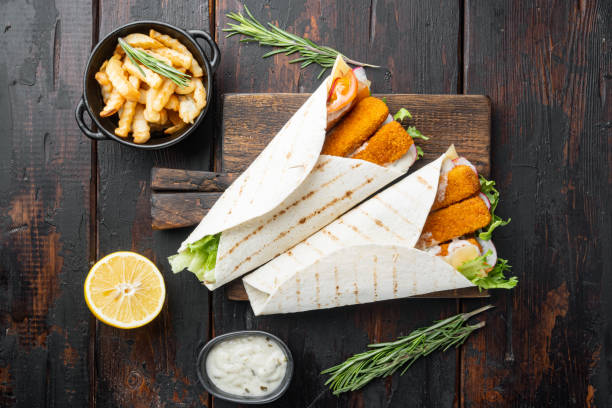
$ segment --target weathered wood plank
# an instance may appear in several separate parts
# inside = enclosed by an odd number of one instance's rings
[[[363,349],[368,342],[388,340],[435,319],[457,312],[457,301],[439,300],[404,300],[283,316],[255,317],[247,304],[228,301],[221,289],[213,293],[215,334],[239,329],[256,328],[270,331],[287,341],[296,362],[295,376],[287,394],[272,406],[308,406],[316,399],[312,406],[394,407],[417,406],[451,406],[455,398],[456,352],[438,354],[416,364],[405,375],[382,382],[378,381],[363,390],[336,398],[326,391],[320,371]],[[353,58],[384,65],[382,70],[367,70],[376,93],[456,93],[458,74],[459,3],[410,1],[399,2],[383,1],[305,1],[287,8],[285,1],[272,0],[267,2],[247,1],[248,8],[262,21],[272,21],[293,32],[306,35],[317,42],[337,48]],[[261,55],[268,50],[252,44],[242,44],[234,37],[227,39],[221,30],[227,22],[226,13],[239,10],[240,4],[233,1],[219,0],[216,5],[217,38],[224,52],[218,82],[225,92],[312,92],[320,82],[316,77],[319,71],[314,66],[300,72],[297,64],[288,64],[289,57],[278,55],[267,60],[261,60]],[[221,166],[224,157],[218,154],[215,158],[215,171],[240,171],[244,168],[226,169]],[[225,402],[213,399],[214,407],[232,406]],[[223,146],[218,142],[215,151],[220,152]]]
[[[187,193],[152,193],[151,198],[151,208],[152,228],[158,230],[178,228],[192,226],[199,223],[216,201],[220,197],[221,193],[206,192],[189,192]]]
[[[88,371],[87,362],[89,313],[82,298],[82,283],[89,266],[89,210],[90,144],[80,133],[75,123],[73,110],[81,94],[82,70],[91,47],[91,2],[85,1],[57,0],[51,3],[44,1],[20,2],[3,2],[0,10],[0,234],[0,407],[86,406],[88,402]]]
[[[612,156],[610,145],[612,111],[611,96],[612,50],[609,45],[612,34],[612,3],[608,1],[587,2],[539,1],[470,1],[466,2],[465,91],[471,93],[490,95],[493,103],[493,175],[503,196],[498,210],[502,216],[512,216],[512,222],[495,236],[499,255],[510,260],[521,282],[511,294],[500,294],[496,303],[498,308],[487,316],[487,328],[478,332],[466,346],[461,371],[462,396],[461,405],[467,407],[548,406],[601,407],[612,406],[609,369],[612,356],[610,344],[612,278],[609,273],[612,261],[610,208],[611,190],[610,165]],[[476,305],[465,301],[465,311]]]
[[[95,403],[99,407],[134,406],[158,407],[165,406],[206,406],[208,397],[198,382],[195,367],[198,348],[208,338],[208,291],[187,274],[176,276],[171,273],[166,257],[174,252],[186,235],[186,231],[153,232],[151,227],[149,182],[151,168],[155,166],[188,169],[209,169],[209,149],[212,122],[210,116],[189,139],[171,148],[160,151],[145,152],[125,147],[113,142],[98,142],[99,183],[98,202],[99,236],[99,257],[118,250],[134,250],[152,259],[164,274],[167,291],[167,301],[159,317],[145,327],[129,331],[120,331],[99,323],[97,332],[96,359],[98,378]],[[150,19],[161,20],[185,29],[208,29],[208,3],[195,0],[176,2],[134,0],[100,0],[100,38],[119,25],[135,20]]]
[[[237,178],[238,174],[234,173],[218,173],[205,171],[161,168],[153,168],[151,171],[151,189],[155,191],[190,191],[213,192],[222,192]]]

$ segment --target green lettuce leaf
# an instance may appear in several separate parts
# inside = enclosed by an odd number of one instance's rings
[[[406,129],[407,133],[414,139],[430,140],[428,139],[430,138],[424,135],[414,126],[408,126]]]
[[[489,200],[491,205],[490,212],[492,217],[489,225],[485,228],[479,230],[479,238],[487,241],[491,240],[493,231],[498,227],[507,225],[512,219],[504,220],[494,213],[499,201],[500,193],[495,187],[495,181],[485,179],[482,175],[480,177],[481,192],[485,194]]]
[[[424,153],[421,147],[417,145],[416,144],[417,156],[417,160],[423,157]]]
[[[187,249],[175,255],[167,257],[174,274],[186,269],[195,274],[199,280],[208,283],[215,283],[214,269],[216,264],[217,251],[221,233],[213,235],[209,235],[191,244],[187,244]]]
[[[413,117],[412,116],[408,110],[404,108],[400,108],[397,113],[393,116],[393,119],[396,121],[403,122],[404,119],[407,118],[411,119]]]
[[[483,255],[465,262],[456,269],[481,290],[486,289],[512,289],[517,285],[518,281],[517,277],[512,277],[508,279],[504,276],[504,272],[509,271],[511,268],[507,260],[499,258],[495,266],[487,274],[487,270],[492,267],[486,263],[486,258],[492,254],[491,249]]]

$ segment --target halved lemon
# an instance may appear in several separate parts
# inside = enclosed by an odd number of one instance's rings
[[[150,322],[159,314],[163,306],[166,292],[163,277],[153,262],[141,255],[133,252],[122,251],[109,254],[97,262],[90,270],[84,285],[85,300],[90,310],[98,319],[107,324],[118,328],[127,329],[140,327]]]

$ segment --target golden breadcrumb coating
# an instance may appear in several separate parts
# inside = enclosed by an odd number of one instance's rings
[[[486,227],[491,222],[491,215],[487,206],[481,197],[477,195],[470,198],[450,206],[430,213],[427,219],[417,246],[421,248],[425,248],[474,232],[480,228]]]
[[[322,150],[322,154],[346,157],[352,153],[366,141],[380,126],[385,120],[389,113],[387,105],[379,99],[372,97],[367,97],[362,100],[331,130],[327,136]]]
[[[406,154],[413,143],[411,136],[406,131],[398,121],[393,121],[382,126],[367,142],[365,148],[352,157],[356,159],[360,159],[374,163],[382,166],[396,161]]]
[[[458,165],[450,170],[446,176],[447,182],[444,194],[441,198],[441,201],[438,196],[432,207],[432,211],[443,208],[460,201],[477,193],[480,191],[480,185],[478,175],[470,166],[464,165]]]

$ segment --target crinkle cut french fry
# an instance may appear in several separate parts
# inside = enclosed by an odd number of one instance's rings
[[[99,72],[101,72],[105,73],[106,67],[108,63],[108,60],[105,60],[101,66],[100,65]]]
[[[146,93],[146,102],[144,111],[144,115],[145,119],[149,122],[156,123],[159,121],[160,117],[158,110],[153,109],[154,101],[157,97],[158,89],[150,88]]]
[[[183,54],[173,49],[168,48],[164,47],[164,48],[155,49],[155,54],[162,56],[166,58],[171,61],[172,65],[176,67],[182,67],[186,69],[191,67],[192,61],[192,56],[190,55]]]
[[[150,138],[150,127],[147,121],[144,116],[144,106],[140,104],[137,104],[133,120],[132,127],[132,135],[135,143],[146,143]]]
[[[189,70],[191,71],[194,77],[203,77],[204,73],[203,70],[197,61],[195,57],[193,57],[192,60],[192,64]]]
[[[100,71],[95,74],[95,79],[99,84],[102,97],[104,103],[106,104],[112,92],[113,87],[105,72]],[[103,67],[105,66],[103,63]]]
[[[149,34],[150,37],[158,41],[167,47],[184,54],[191,56],[191,54],[187,48],[187,47],[183,45],[180,41],[170,36],[160,33],[153,29],[150,29]]]
[[[169,79],[165,79],[163,84],[159,88],[154,100],[151,109],[160,112],[168,102],[170,98],[173,94],[177,85]]]
[[[126,99],[132,101],[138,101],[139,97],[139,91],[131,84],[130,84],[122,67],[121,59],[111,58],[108,63],[106,69],[106,73],[114,88]]]
[[[177,95],[173,94],[169,99],[165,106],[164,107],[165,109],[173,111],[178,111],[179,105],[179,103]]]
[[[193,94],[193,98],[196,104],[196,107],[201,111],[206,105],[206,97],[207,97],[205,88],[200,78],[195,78],[191,81],[194,83],[195,87]]]
[[[170,66],[173,66],[172,61],[168,58],[162,55],[155,52],[156,50],[149,49],[145,50],[146,49],[137,48],[140,50],[145,52]]]
[[[145,49],[154,49],[163,47],[164,45],[158,41],[145,34],[139,33],[132,33],[125,37],[124,36],[124,41],[128,43],[131,47],[139,47]]]
[[[112,58],[119,59],[120,59],[125,55],[125,51],[123,49],[120,45],[117,45],[113,53]]]
[[[175,93],[184,95],[189,94],[193,92],[195,88],[195,81],[193,80],[189,80],[187,85],[185,87],[177,86],[176,85]]]
[[[191,95],[182,95],[178,97],[179,101],[179,116],[184,122],[189,123],[193,123],[199,112],[195,103]]]
[[[127,101],[123,106],[119,114],[118,126],[115,130],[115,134],[121,137],[127,137],[132,127],[132,123],[135,113],[137,102],[131,101]],[[129,82],[137,88],[139,87],[139,79],[134,76],[129,76]]]
[[[160,33],[152,29],[151,29],[149,33],[150,37],[151,37],[162,43],[166,46],[181,53],[190,57],[192,62],[190,67],[186,67],[191,71],[194,77],[203,77],[203,71],[201,67],[196,59],[187,48],[179,41],[169,36]]]
[[[130,59],[126,56],[123,62],[123,68],[131,74],[135,76],[152,88],[156,88],[160,86],[163,82],[162,77],[148,68],[141,64],[139,64],[140,69],[141,68],[145,75],[143,75],[136,65],[134,65]]]
[[[103,109],[100,113],[100,117],[106,117],[110,116],[114,114],[124,105],[125,99],[117,90],[114,86],[112,90],[108,97],[108,98]]]

